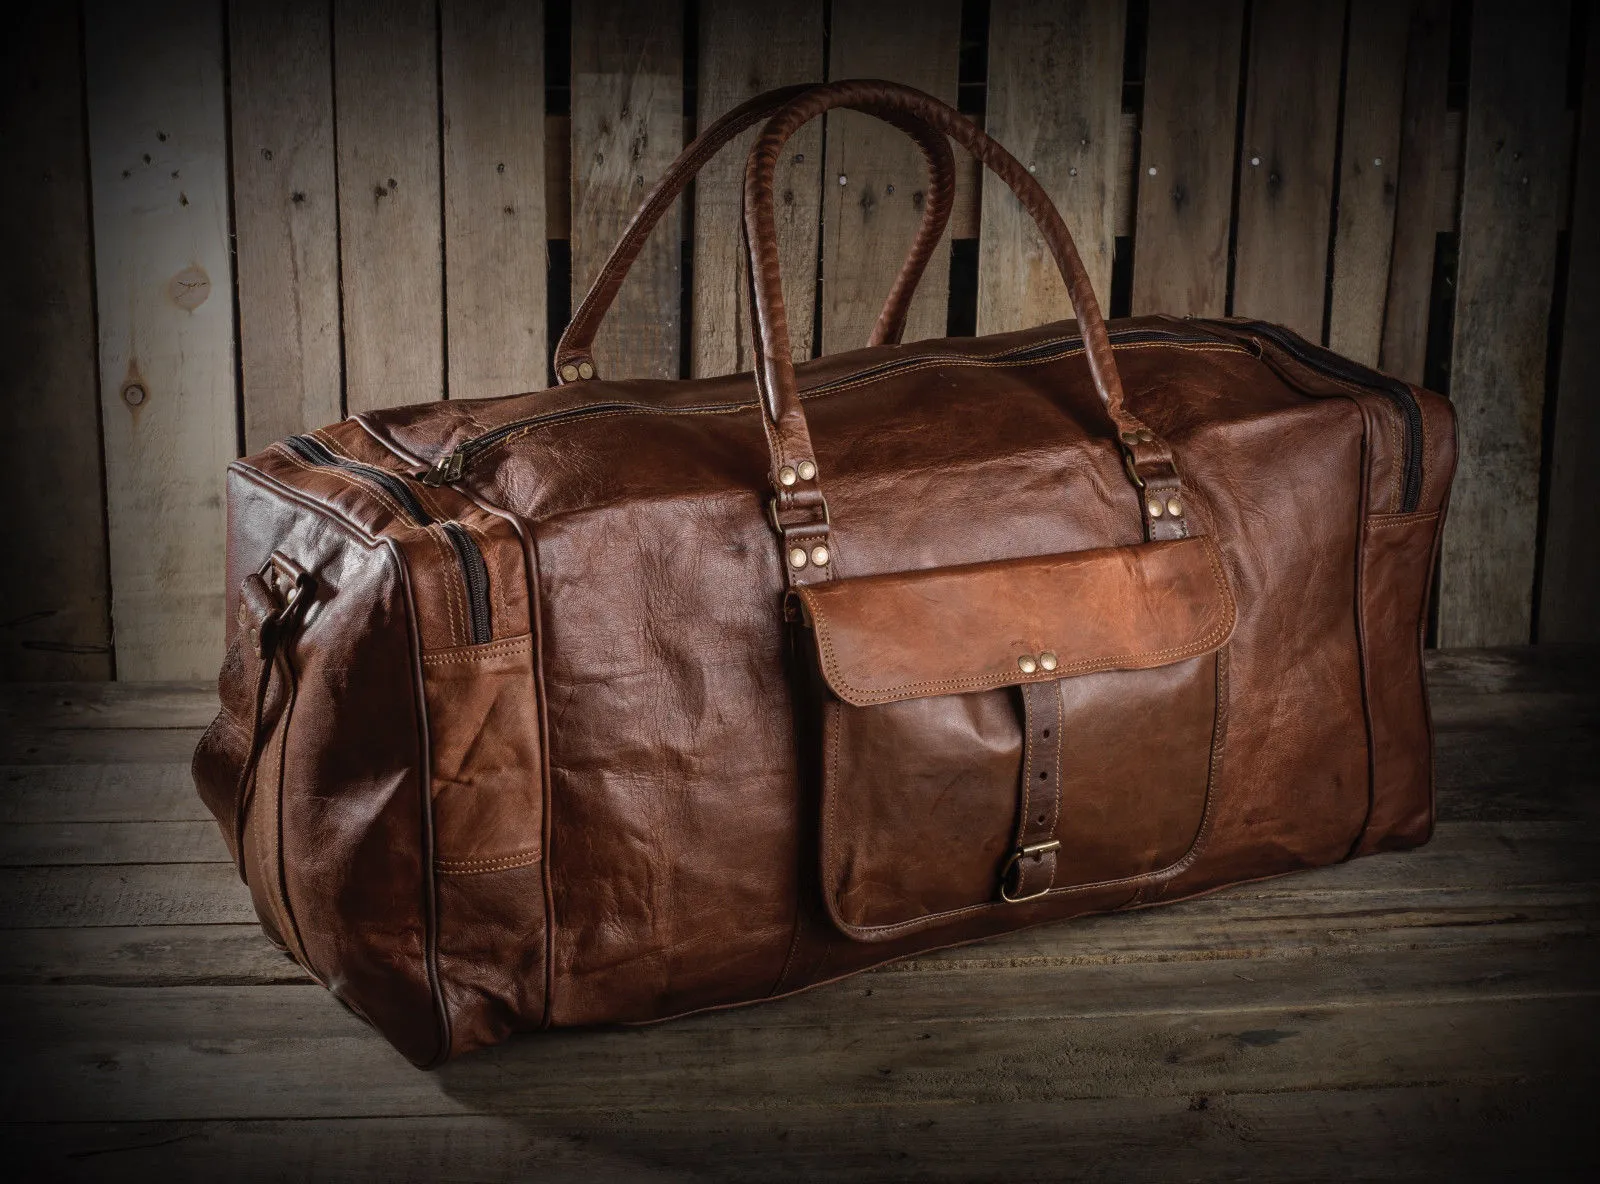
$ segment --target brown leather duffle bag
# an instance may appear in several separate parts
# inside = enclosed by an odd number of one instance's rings
[[[222,711],[197,751],[194,771],[272,940],[419,1065],[540,1027],[651,1020],[785,995],[900,956],[1081,914],[1142,906],[1427,840],[1432,824],[1431,735],[1421,657],[1430,582],[1455,455],[1449,403],[1261,322],[1144,317],[1105,324],[1065,225],[1029,172],[965,117],[927,95],[885,82],[842,82],[763,95],[710,126],[653,191],[561,341],[551,392],[375,411],[275,445],[229,469],[229,646],[220,681]],[[792,364],[775,232],[773,173],[786,136],[834,106],[885,118],[918,140],[932,170],[921,229],[868,348]],[[764,120],[744,177],[756,372],[681,382],[602,380],[589,343],[644,236],[702,161],[740,130]],[[898,344],[907,302],[951,209],[950,137],[995,171],[1035,220],[1068,288],[1078,320],[1004,335]]]

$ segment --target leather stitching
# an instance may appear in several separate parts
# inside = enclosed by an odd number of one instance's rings
[[[1195,536],[1204,539],[1215,584],[1224,601],[1225,613],[1210,632],[1197,640],[1162,650],[1146,651],[1081,660],[1040,676],[1019,678],[1010,670],[963,678],[904,684],[876,690],[857,687],[843,678],[827,629],[825,615],[804,588],[797,589],[816,625],[816,633],[829,685],[848,693],[850,702],[862,706],[879,704],[900,698],[924,696],[955,691],[973,691],[1008,685],[1018,685],[1115,668],[1124,663],[1168,663],[1200,655],[1214,648],[1231,633],[1236,617],[1236,605],[1221,568],[1220,555],[1210,536]]]
[[[1434,510],[1408,514],[1372,516],[1367,519],[1365,525],[1368,532],[1412,525],[1437,519],[1440,511]]]
[[[470,875],[529,866],[540,861],[541,853],[537,848],[497,857],[467,860],[435,859],[435,870],[443,874],[456,875]]]
[[[506,656],[511,656],[531,652],[532,642],[530,634],[522,637],[483,645],[457,647],[422,655],[423,665],[442,665],[479,662]]]

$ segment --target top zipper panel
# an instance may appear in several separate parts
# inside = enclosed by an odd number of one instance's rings
[[[441,486],[459,479],[473,458],[513,435],[533,429],[605,414],[628,412],[644,414],[697,414],[730,412],[758,406],[752,399],[702,404],[665,406],[643,402],[601,401],[512,420],[465,441],[439,458],[420,478],[426,486]],[[1081,335],[1018,347],[991,355],[957,354],[925,354],[892,359],[801,390],[801,398],[810,398],[928,364],[967,365],[1032,364],[1074,354],[1084,349]],[[1109,334],[1113,345],[1133,345],[1149,343],[1238,345],[1213,332],[1182,332],[1166,330],[1125,330]]]

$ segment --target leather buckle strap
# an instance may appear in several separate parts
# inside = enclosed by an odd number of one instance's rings
[[[999,898],[1011,904],[1040,898],[1054,887],[1059,840],[1055,836],[1060,804],[1060,759],[1063,718],[1062,703],[1058,679],[1021,684],[1025,737],[1019,788],[1019,811],[1014,851],[1000,873]]]

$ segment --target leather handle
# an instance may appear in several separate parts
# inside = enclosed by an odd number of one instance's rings
[[[732,139],[816,86],[803,84],[767,92],[744,102],[718,118],[685,149],[654,186],[613,249],[558,342],[554,357],[557,381],[563,384],[596,377],[593,341],[628,272],[652,230],[703,165]],[[919,231],[872,332],[869,345],[898,343],[903,332],[910,301],[948,222],[954,204],[955,164],[946,136],[910,113],[900,112],[890,121],[917,141],[928,162],[930,181]]]
[[[744,241],[749,258],[753,305],[753,345],[771,463],[770,476],[775,495],[771,518],[785,541],[790,585],[829,579],[832,548],[815,542],[831,530],[806,417],[799,396],[783,297],[774,208],[774,175],[783,145],[798,128],[828,110],[843,106],[892,122],[909,115],[956,140],[1005,182],[1037,225],[1065,283],[1083,340],[1092,380],[1121,447],[1130,481],[1142,492],[1172,498],[1170,506],[1180,508],[1176,463],[1166,443],[1126,409],[1122,385],[1102,313],[1068,228],[1043,188],[1016,158],[956,109],[916,89],[880,80],[850,80],[821,85],[803,92],[772,116],[749,153],[745,175]],[[1140,496],[1147,538],[1178,537],[1188,532],[1177,510]],[[798,549],[791,544],[798,538],[809,540]]]

